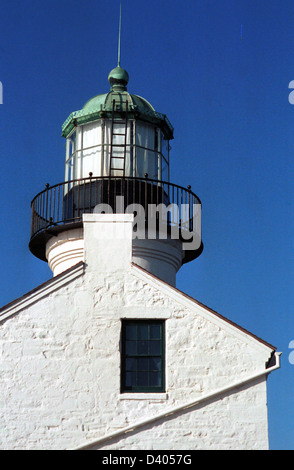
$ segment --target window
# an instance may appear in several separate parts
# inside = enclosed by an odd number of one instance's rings
[[[70,181],[75,178],[74,172],[75,168],[75,156],[76,136],[76,132],[74,131],[68,139],[67,137],[66,146],[67,144],[66,151],[66,173],[65,177],[66,181]]]
[[[122,322],[122,334],[121,381],[121,392],[165,392],[165,326],[163,321],[152,320],[148,321],[131,320]]]

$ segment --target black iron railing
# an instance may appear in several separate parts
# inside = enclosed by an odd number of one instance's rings
[[[124,213],[124,212],[137,214],[138,210],[144,213],[145,221],[150,219],[156,208],[163,207],[163,214],[160,218],[164,219],[169,228],[173,227],[199,233],[200,228],[195,226],[199,223],[199,214],[195,216],[197,211],[199,212],[201,203],[198,197],[191,191],[190,187],[185,188],[167,182],[146,178],[118,177],[93,177],[91,174],[86,178],[60,183],[53,186],[46,185],[45,190],[37,194],[32,201],[31,237],[30,248],[37,245],[33,240],[40,234],[52,235],[69,228],[69,224],[80,226],[82,222],[82,215],[86,213],[99,212]]]

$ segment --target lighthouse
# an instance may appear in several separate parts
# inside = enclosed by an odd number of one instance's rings
[[[166,115],[157,111],[146,99],[128,92],[130,76],[119,64],[108,75],[108,91],[89,99],[80,110],[71,113],[62,126],[62,136],[66,142],[65,175],[59,183],[46,185],[31,201],[31,232],[29,247],[34,256],[49,264],[53,274],[50,279],[0,309],[0,385],[1,449],[48,450],[118,450],[173,451],[169,462],[189,450],[268,450],[267,377],[281,365],[276,347],[176,288],[176,275],[181,266],[196,259],[203,251],[201,232],[201,202],[190,186],[182,187],[170,181],[171,143],[175,131]]]
[[[184,188],[170,181],[170,142],[173,138],[173,127],[165,114],[157,112],[146,99],[127,91],[129,76],[126,70],[119,65],[108,74],[110,89],[107,93],[97,95],[89,100],[81,110],[71,113],[62,126],[62,135],[66,141],[65,172],[64,182],[52,186],[48,186],[32,200],[32,220],[30,249],[38,258],[47,261],[54,275],[59,274],[84,259],[83,215],[91,213],[134,214],[133,230],[132,259],[138,265],[172,285],[176,286],[176,274],[182,265],[196,258],[201,254],[203,247],[201,239],[201,203],[199,197],[193,193],[190,186]]]

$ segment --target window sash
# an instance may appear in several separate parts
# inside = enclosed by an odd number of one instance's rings
[[[165,325],[164,321],[154,320],[124,320],[122,323],[122,344],[121,367],[121,392],[165,392]]]

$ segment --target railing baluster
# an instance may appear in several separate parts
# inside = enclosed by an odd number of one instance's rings
[[[60,185],[58,185],[57,188],[58,188],[57,193],[57,215],[56,219],[58,220],[54,221],[57,223],[62,220],[62,213],[60,218]]]
[[[96,179],[94,183],[95,189],[95,194],[93,208],[94,210],[94,208],[97,204],[97,185],[98,181]],[[93,210],[92,211],[93,213]]]
[[[92,195],[92,172],[90,172],[89,175],[90,179],[89,186],[89,205],[88,210],[89,208],[89,214],[91,211]]]
[[[83,200],[82,211],[84,214],[85,210],[85,190],[86,186],[87,185],[83,184]]]
[[[47,194],[43,192],[42,194],[41,203],[41,211],[40,209],[41,215],[41,220],[45,220],[45,194]],[[41,228],[43,228],[42,226]],[[41,224],[41,221],[40,222]]]
[[[116,204],[116,189],[117,179],[110,180],[112,181],[113,189],[114,187],[113,194],[114,192],[113,197],[113,211],[116,215],[117,211]]]
[[[55,192],[56,188],[54,186],[53,191],[53,198],[52,211],[51,220],[52,218],[52,222],[54,225],[55,213]]]
[[[77,188],[78,193],[77,198],[77,217],[79,220],[80,216],[80,183],[78,180],[77,185],[78,190]]]
[[[69,188],[69,184],[67,184],[67,190],[65,198],[66,196],[66,220],[68,220],[69,216],[69,192],[70,192]]]
[[[75,217],[74,216],[74,211],[75,203],[74,205],[75,197],[75,187],[76,187],[74,183],[73,182],[72,189],[72,196],[71,213],[71,218],[73,221]]]

